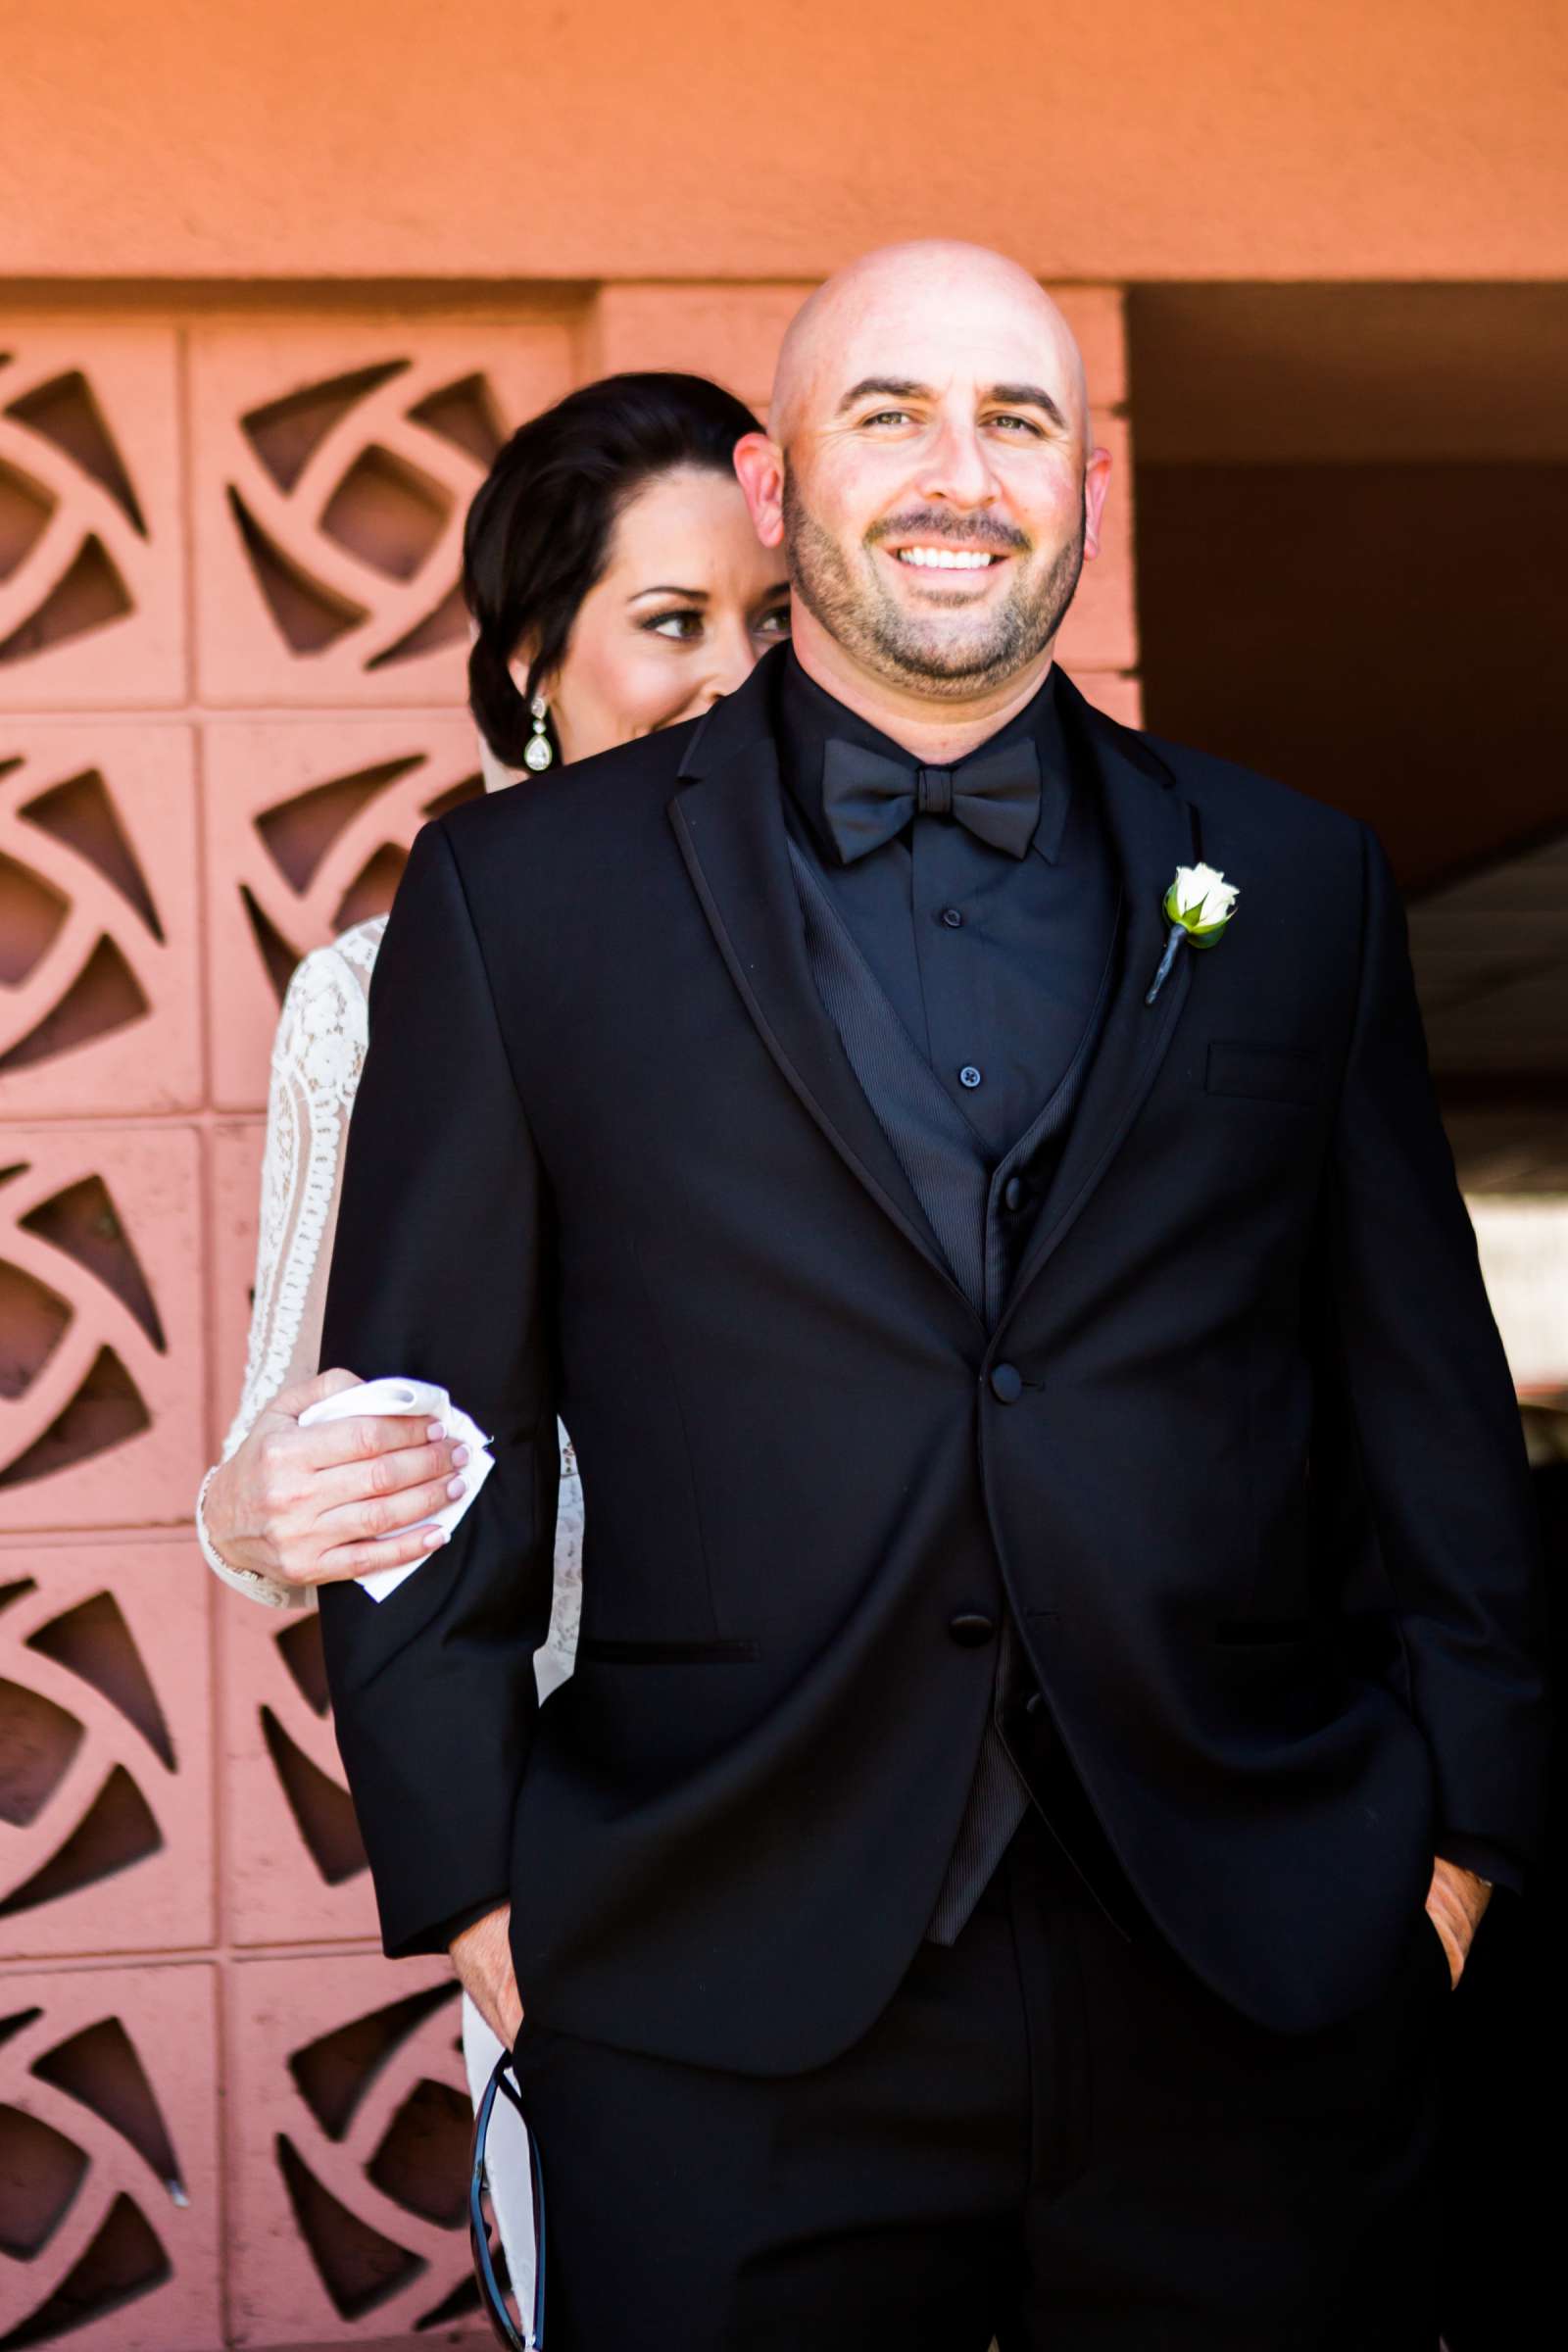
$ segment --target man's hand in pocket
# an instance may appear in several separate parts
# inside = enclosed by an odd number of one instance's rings
[[[1433,1877],[1426,1901],[1426,1910],[1442,1941],[1448,1961],[1451,1986],[1457,1986],[1463,1972],[1473,1937],[1491,1898],[1491,1886],[1476,1874],[1439,1856],[1435,1861]]]

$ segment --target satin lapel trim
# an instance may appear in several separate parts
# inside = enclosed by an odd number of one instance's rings
[[[805,944],[798,893],[789,867],[777,752],[770,735],[761,732],[673,798],[668,811],[678,846],[721,955],[751,1017],[784,1078],[858,1181],[974,1316],[975,1310],[954,1276],[896,1153],[875,1117],[818,995]]]
[[[1144,1002],[1163,950],[1167,931],[1160,906],[1178,865],[1197,860],[1195,813],[1156,765],[1152,774],[1122,752],[1111,728],[1072,691],[1072,719],[1098,769],[1108,831],[1122,876],[1120,967],[1099,1044],[1046,1202],[1003,1312],[1003,1325],[1011,1317],[1026,1290],[1063,1240],[1109,1168],[1159,1070],[1174,1036],[1193,979],[1193,953],[1181,954],[1152,1007]]]

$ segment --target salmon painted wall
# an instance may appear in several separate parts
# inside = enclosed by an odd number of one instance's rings
[[[91,2352],[434,2342],[462,2332],[464,2116],[453,1997],[440,1965],[385,1965],[325,1706],[314,1620],[279,1621],[212,1586],[185,1529],[192,1494],[234,1406],[243,1355],[269,1038],[292,959],[389,898],[409,837],[429,808],[476,785],[455,592],[461,513],[502,432],[576,381],[627,364],[704,369],[762,402],[782,322],[818,272],[879,238],[938,228],[1000,242],[1057,284],[1086,347],[1101,430],[1119,460],[1107,555],[1088,573],[1065,652],[1091,695],[1127,716],[1138,701],[1122,285],[1135,278],[1562,275],[1568,243],[1548,7],[1143,0],[983,24],[920,0],[897,26],[803,0],[771,20],[739,12],[278,0],[244,8],[4,0],[0,141],[0,2326]]]
[[[0,102],[0,273],[38,276],[663,278],[813,276],[867,243],[936,228],[1003,245],[1048,277],[1560,277],[1568,261],[1562,183],[1563,17],[1553,0],[1115,0],[1050,10],[963,11],[919,0],[894,13],[804,0],[775,8],[549,0],[251,0],[223,9],[197,0],[6,0]]]

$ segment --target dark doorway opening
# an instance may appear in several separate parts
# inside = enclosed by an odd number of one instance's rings
[[[1140,624],[1147,725],[1258,768],[1371,820],[1386,843],[1411,904],[1412,946],[1440,1088],[1465,1182],[1473,1190],[1568,1192],[1568,286],[1226,285],[1139,288],[1129,301]]]

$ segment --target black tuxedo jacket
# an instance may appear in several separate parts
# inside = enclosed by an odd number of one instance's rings
[[[819,2065],[868,2028],[913,1955],[951,1855],[992,1694],[995,1658],[971,1623],[1009,1604],[1076,1773],[1152,1926],[1224,1999],[1275,2029],[1308,2031],[1374,1997],[1407,1947],[1439,1840],[1470,1840],[1522,1865],[1535,1838],[1543,1725],[1532,1631],[1535,1536],[1514,1400],[1430,1091],[1397,902],[1376,842],[1359,824],[1253,775],[1115,726],[1061,682],[1067,717],[1099,785],[1124,886],[1121,967],[1092,1072],[1005,1309],[990,1336],[955,1280],[813,990],[788,858],[765,667],[706,718],[448,814],[419,835],[377,963],[326,1312],[323,1362],[439,1379],[493,1436],[498,1468],[452,1542],[379,1606],[353,1586],[321,1593],[336,1720],[392,1954],[432,1948],[455,1919],[510,1892],[522,1999],[544,2025],[660,2054],[767,2074]],[[583,1628],[575,1677],[537,1708],[531,1660],[550,1614],[559,1411],[575,1442],[587,1500]],[[1201,855],[1244,890],[1222,944],[1182,956],[1151,1008],[1166,887]]]

